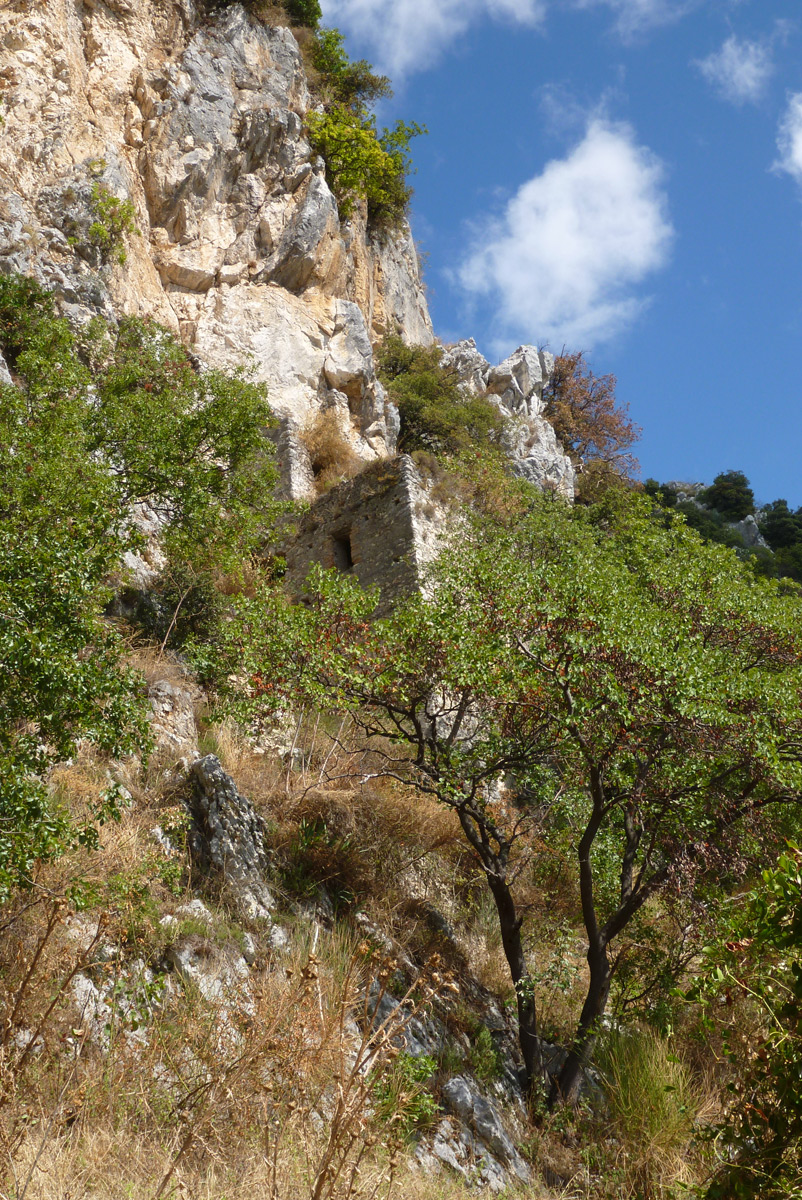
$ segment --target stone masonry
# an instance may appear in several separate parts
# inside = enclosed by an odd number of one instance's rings
[[[409,456],[402,455],[392,460],[384,460],[370,465],[354,478],[330,490],[302,517],[296,536],[284,549],[287,562],[287,579],[291,589],[300,594],[312,563],[354,574],[363,587],[378,586],[381,596],[378,613],[385,613],[393,603],[410,595],[419,588],[421,567],[433,558],[446,525],[442,508],[433,498]]]

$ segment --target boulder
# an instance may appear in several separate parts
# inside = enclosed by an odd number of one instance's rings
[[[194,787],[189,803],[192,820],[189,843],[194,865],[204,873],[214,873],[221,879],[227,893],[248,919],[270,920],[275,901],[265,880],[269,867],[265,825],[248,799],[240,794],[233,780],[226,774],[216,756],[209,755],[196,761],[189,772]]]

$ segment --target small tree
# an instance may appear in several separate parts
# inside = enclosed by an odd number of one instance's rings
[[[455,455],[473,451],[483,445],[497,445],[501,438],[503,419],[499,409],[485,397],[465,394],[455,370],[442,365],[442,349],[438,347],[408,346],[397,336],[389,336],[384,340],[378,355],[381,380],[386,384],[390,397],[398,408],[401,424],[398,448],[404,451],[424,450],[437,454]]]
[[[113,756],[128,754],[148,743],[137,675],[120,667],[122,640],[113,626],[103,619],[112,573],[121,570],[123,554],[140,544],[130,519],[130,504],[146,501],[169,522],[165,540],[176,559],[207,573],[251,553],[272,510],[271,490],[276,477],[271,447],[260,430],[270,416],[263,391],[240,377],[196,370],[183,347],[165,330],[151,323],[125,318],[114,331],[97,322],[78,338],[55,312],[52,297],[28,279],[0,276],[0,348],[14,370],[16,385],[0,387],[0,712],[0,899],[16,884],[29,882],[34,861],[56,855],[77,838],[88,843],[96,836],[96,824],[115,808],[113,794],[99,798],[88,819],[77,826],[54,801],[45,782],[52,763],[72,755],[83,738]]]
[[[743,472],[732,470],[715,476],[713,485],[699,494],[699,500],[707,506],[714,509],[729,521],[738,522],[755,511],[754,495],[747,478]]]
[[[725,1053],[732,1062],[735,1076],[725,1119],[715,1134],[727,1151],[704,1195],[707,1200],[782,1200],[802,1194],[802,1024],[802,850],[791,844],[773,869],[765,871],[756,887],[736,899],[723,941],[707,947],[702,964],[702,980],[690,997],[703,1002],[711,1026],[726,1018],[723,1036]]]
[[[579,483],[581,496],[593,499],[614,481],[631,477],[638,471],[638,461],[630,450],[640,436],[640,429],[631,419],[626,406],[616,403],[616,378],[612,375],[597,376],[589,369],[582,352],[564,353],[555,359],[553,374],[544,392],[545,415],[554,428],[562,446],[581,470]]]
[[[252,717],[263,705],[313,703],[345,708],[376,747],[372,769],[427,791],[456,812],[495,903],[501,936],[517,998],[522,1053],[531,1081],[538,1074],[538,1027],[515,887],[536,832],[547,838],[551,826],[570,829],[588,945],[589,984],[573,1044],[553,1087],[552,1099],[573,1099],[591,1055],[616,968],[616,942],[650,898],[668,887],[692,891],[696,878],[738,869],[741,829],[771,837],[770,812],[799,802],[802,792],[799,604],[747,570],[728,551],[704,544],[680,522],[655,521],[649,499],[612,494],[604,509],[572,509],[546,497],[535,501],[528,516],[505,523],[469,520],[434,574],[431,597],[413,600],[385,621],[368,621],[376,599],[347,579],[317,574],[310,608],[291,607],[274,597],[245,604],[230,628],[235,662],[251,683],[244,709]]]

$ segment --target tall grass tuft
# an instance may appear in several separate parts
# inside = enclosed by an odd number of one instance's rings
[[[609,1114],[608,1146],[616,1146],[615,1163],[620,1183],[617,1195],[645,1200],[667,1200],[676,1185],[693,1181],[692,1146],[696,1124],[705,1105],[705,1091],[686,1065],[673,1053],[669,1042],[650,1029],[610,1033],[599,1048],[597,1062]]]

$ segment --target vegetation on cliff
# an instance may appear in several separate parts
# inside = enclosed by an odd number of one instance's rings
[[[165,548],[173,561],[199,576],[232,567],[257,544],[276,478],[271,449],[260,431],[271,420],[263,390],[240,377],[196,370],[180,343],[157,325],[126,317],[113,329],[96,320],[77,334],[54,311],[53,298],[28,279],[3,276],[0,280],[0,348],[13,374],[14,384],[0,386],[0,698],[4,718],[0,732],[0,894],[29,879],[32,864],[64,849],[73,839],[96,840],[96,827],[115,806],[114,788],[96,797],[96,807],[77,825],[50,795],[45,781],[48,764],[71,757],[83,738],[115,757],[143,746],[145,730],[137,677],[119,667],[123,642],[102,614],[125,555],[143,545],[130,506],[142,505],[166,525]]]
[[[72,330],[31,280],[0,278],[0,347],[13,375],[0,389],[0,704],[0,881],[7,904],[0,956],[7,979],[0,1063],[0,1150],[15,1200],[54,1144],[46,1125],[38,1151],[28,1128],[34,1108],[63,1123],[63,1142],[81,1148],[98,1117],[137,1129],[158,1168],[139,1188],[164,1195],[189,1165],[240,1157],[272,1196],[368,1197],[397,1176],[399,1146],[438,1119],[448,1079],[458,1070],[489,1086],[521,1062],[527,1078],[529,1159],[538,1166],[569,1150],[585,1195],[667,1198],[680,1180],[714,1200],[799,1191],[799,852],[784,841],[798,836],[802,782],[799,590],[763,577],[647,494],[617,484],[631,469],[632,424],[579,356],[564,356],[548,401],[572,453],[600,469],[576,507],[505,476],[496,453],[502,418],[490,399],[465,395],[439,353],[386,340],[381,372],[401,414],[401,445],[456,465],[470,500],[421,595],[374,621],[375,598],[346,573],[315,571],[303,605],[283,592],[274,563],[253,558],[277,513],[267,397],[244,377],[201,370],[167,330],[134,318]],[[317,902],[330,930],[310,946],[299,916],[286,987],[260,927],[225,908],[207,879],[206,898],[221,905],[212,934],[195,913],[166,924],[160,904],[186,896],[199,877],[188,845],[185,779],[120,759],[146,746],[141,677],[125,661],[126,639],[158,680],[170,644],[177,678],[199,661],[209,686],[204,736],[261,811],[280,902],[300,915]],[[222,1038],[200,996],[163,985],[177,930],[205,954],[258,944],[257,989]],[[379,996],[404,1000],[396,1020],[435,1015],[443,1028],[435,1055],[399,1056],[392,1022],[376,1042],[368,1017],[359,1026],[372,1063],[360,1073],[347,1058],[352,1016],[379,980]],[[110,596],[126,587],[125,556],[145,548],[132,514],[146,510],[161,528],[162,578],[148,619],[130,609],[128,626],[103,615]],[[107,1033],[71,1016],[72,981],[80,975],[108,999]],[[66,900],[99,920],[87,950],[71,951],[63,925]],[[514,1010],[519,1057],[475,1014],[492,1003]],[[764,518],[775,541],[794,544],[796,516],[778,501]],[[331,429],[307,429],[322,472],[331,469]],[[706,494],[742,505],[747,483],[728,475]],[[434,948],[450,968],[413,984]],[[123,855],[104,822],[113,817],[134,845]],[[30,1148],[30,1174],[13,1179],[20,1147]],[[290,719],[293,727],[281,757],[269,747]],[[319,1123],[337,1088],[339,1122]],[[169,851],[153,849],[154,807]],[[101,991],[110,962],[121,990]],[[432,1195],[406,1179],[402,1195]],[[153,1085],[134,1084],[146,1060]],[[584,1088],[596,1106],[572,1108]]]
[[[375,600],[346,577],[318,574],[309,606],[292,606],[274,593],[241,603],[227,628],[233,659],[251,681],[243,707],[248,716],[298,703],[347,712],[376,754],[370,770],[388,774],[454,809],[491,892],[517,1001],[522,1053],[532,1085],[539,1081],[538,1030],[522,915],[515,901],[515,882],[546,846],[575,857],[577,898],[588,944],[589,985],[570,1053],[553,1086],[552,1099],[574,1097],[607,1006],[621,942],[651,900],[667,889],[679,889],[690,906],[722,877],[734,879],[776,848],[798,817],[802,785],[799,745],[800,655],[796,626],[799,605],[744,568],[726,551],[705,545],[679,521],[667,528],[653,519],[651,504],[633,495],[587,510],[532,497],[530,510],[511,523],[485,518],[464,528],[434,573],[430,598],[419,597],[383,621],[369,621]]]

